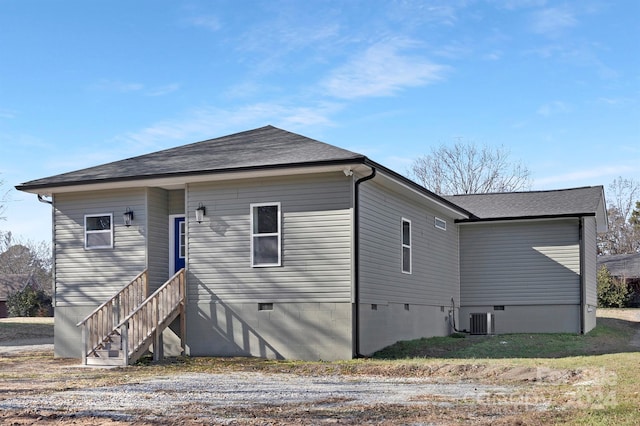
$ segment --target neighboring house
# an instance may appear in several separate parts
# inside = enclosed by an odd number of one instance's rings
[[[0,275],[0,318],[6,318],[9,316],[7,302],[8,298],[12,295],[23,290],[28,287],[35,289],[39,288],[35,278],[30,274],[7,274],[3,275]]]
[[[181,330],[185,352],[192,356],[208,355],[335,360],[370,354],[399,340],[450,334],[454,318],[459,328],[470,328],[470,313],[492,313],[496,332],[587,332],[595,326],[596,229],[606,230],[603,187],[525,193],[451,197],[441,197],[367,157],[267,125],[261,128],[21,184],[17,189],[52,198],[55,272],[55,355],[73,357],[81,356],[80,329],[75,325],[145,269],[151,291],[158,288],[177,271],[186,267],[186,301],[179,317],[187,319]]]
[[[629,288],[632,291],[629,305],[635,307],[640,307],[640,253],[632,254],[604,255],[597,258],[598,269],[605,265],[611,275],[623,281]]]

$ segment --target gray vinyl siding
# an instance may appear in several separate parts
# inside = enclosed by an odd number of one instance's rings
[[[580,257],[578,219],[567,220],[540,221],[509,223],[479,223],[460,226],[461,289],[461,304],[465,306],[498,305],[580,304]]]
[[[373,181],[362,183],[360,190],[360,302],[371,304],[404,303],[443,306],[450,306],[452,296],[458,299],[459,288],[458,231],[453,219],[434,211],[427,205],[418,203],[388,190]],[[411,228],[412,274],[401,273],[401,218],[411,220]],[[438,229],[434,225],[435,216],[447,221],[447,230]]]
[[[149,282],[150,290],[152,291],[160,287],[169,277],[169,270],[168,266],[169,256],[169,237],[168,202],[168,191],[158,188],[147,188],[147,205],[148,217],[147,222],[148,250],[149,252],[147,261],[149,277]]]
[[[57,194],[54,197],[54,239],[56,282],[56,306],[89,305],[99,305],[143,270],[146,265],[145,245],[146,219],[146,198],[144,188],[127,190],[99,191]],[[84,248],[84,215],[89,214],[103,214],[113,213],[114,239],[114,248],[89,250]],[[132,208],[135,216],[133,225],[128,228],[124,226],[122,216],[126,208]]]
[[[352,180],[341,173],[329,174],[194,184],[189,185],[187,193],[188,212],[194,211],[200,202],[207,208],[203,223],[197,223],[192,215],[187,216],[189,280],[189,303],[221,300],[232,302],[350,302],[351,286],[351,199]],[[282,266],[258,268],[251,267],[250,252],[250,204],[280,202],[282,218]]]
[[[584,276],[586,291],[586,302],[588,305],[597,306],[597,280],[596,282],[597,267],[596,222],[595,217],[584,217],[584,271]]]
[[[183,214],[185,213],[185,192],[182,188],[178,190],[172,190],[168,191],[168,200],[169,208],[168,206],[169,211],[168,213],[172,215]]]

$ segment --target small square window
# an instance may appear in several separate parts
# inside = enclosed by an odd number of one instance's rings
[[[113,248],[113,227],[112,214],[94,214],[90,215],[85,215],[84,219],[85,225],[85,249]]]
[[[446,230],[446,228],[447,222],[441,218],[435,217],[434,224],[435,227],[442,230]]]

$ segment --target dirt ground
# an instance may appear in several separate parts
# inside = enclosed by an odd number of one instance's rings
[[[237,424],[259,425],[360,424],[434,424],[539,425],[565,422],[577,410],[598,408],[611,403],[612,376],[608,371],[586,364],[582,367],[556,368],[531,363],[520,365],[516,362],[460,360],[412,361],[381,362],[369,360],[345,363],[279,363],[248,359],[175,360],[163,364],[112,369],[81,368],[77,359],[56,359],[52,357],[51,336],[45,335],[48,327],[35,327],[19,336],[0,336],[0,423],[10,425],[179,425]],[[630,321],[639,321],[640,311],[600,312],[601,316],[613,316]]]

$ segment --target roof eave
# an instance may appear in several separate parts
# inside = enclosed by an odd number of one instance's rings
[[[456,223],[463,224],[479,223],[500,222],[523,221],[557,219],[571,218],[588,217],[596,216],[596,213],[592,212],[587,212],[585,213],[574,213],[560,214],[540,215],[520,216],[498,217],[484,218],[474,217],[467,219],[456,220]]]
[[[453,216],[459,218],[455,220],[472,218],[474,217],[472,213],[452,202],[451,202],[402,175],[386,167],[367,158],[364,162],[364,164],[375,169],[379,172],[396,183],[429,200],[448,212]]]
[[[18,190],[35,194],[48,195],[65,192],[76,192],[86,190],[148,186],[180,185],[182,184],[212,180],[221,180],[282,175],[284,171],[289,174],[304,174],[337,170],[350,166],[354,167],[364,163],[365,157],[353,157],[355,158],[299,163],[266,165],[262,166],[251,166],[225,169],[192,171],[173,173],[131,176],[52,183],[46,183],[30,185],[27,183],[14,187]]]

